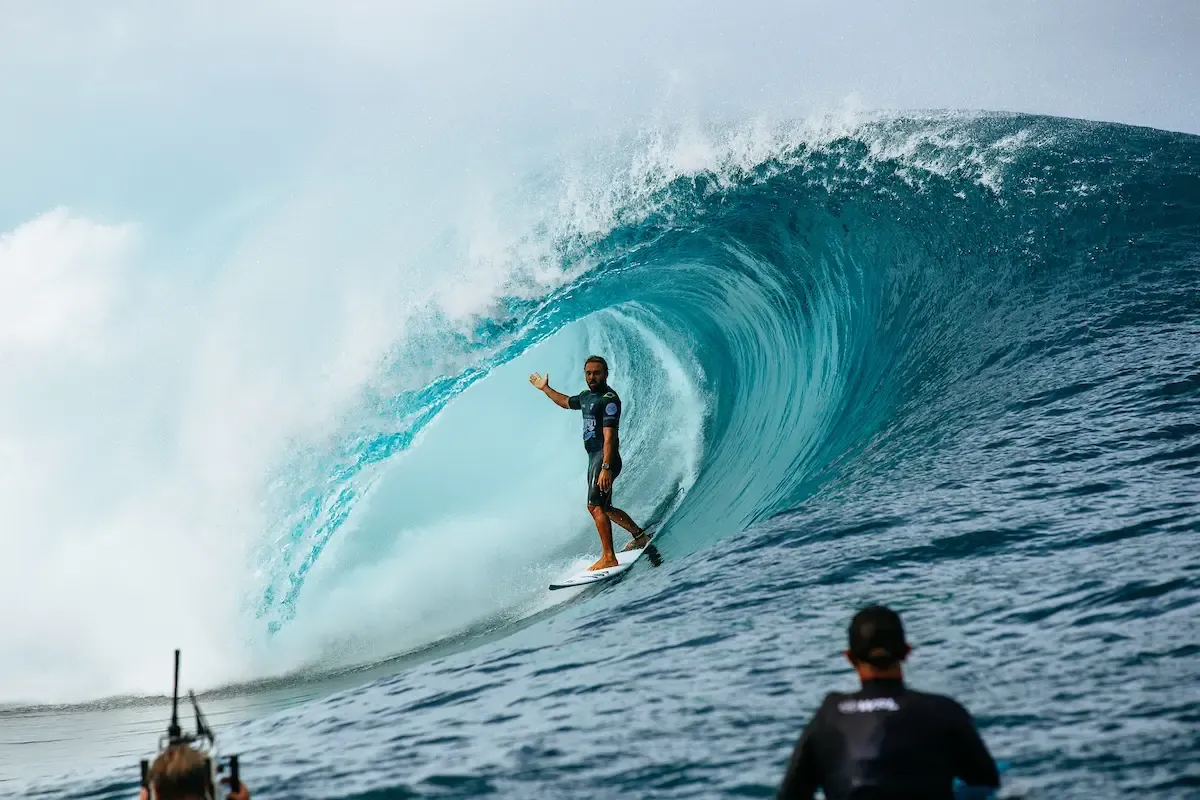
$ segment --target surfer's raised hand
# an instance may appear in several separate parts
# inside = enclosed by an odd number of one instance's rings
[[[535,372],[529,378],[531,384],[540,390],[556,404],[564,409],[570,409],[570,398],[550,387],[548,383],[549,373],[543,376]]]

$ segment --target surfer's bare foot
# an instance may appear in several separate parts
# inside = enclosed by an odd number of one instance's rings
[[[593,571],[618,566],[619,563],[615,556],[603,557],[590,567],[589,566],[589,571]]]
[[[634,537],[625,547],[624,551],[644,548],[649,542],[651,537],[647,534],[644,533]]]

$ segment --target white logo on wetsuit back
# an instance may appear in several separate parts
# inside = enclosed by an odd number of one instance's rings
[[[616,415],[618,409],[616,403],[609,403],[604,410],[606,414],[611,416]]]
[[[842,701],[838,705],[838,710],[843,714],[860,713],[867,713],[884,710],[889,711],[898,711],[899,707],[895,700],[889,697],[874,698]]]

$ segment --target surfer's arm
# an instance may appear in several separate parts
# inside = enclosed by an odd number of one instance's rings
[[[571,408],[569,397],[553,389],[547,384],[543,391],[554,403],[562,408],[567,409]]]
[[[616,427],[603,427],[603,464],[612,464],[616,456]],[[612,486],[612,474],[610,470],[602,469],[597,479],[597,483],[601,491],[606,492],[610,491]]]
[[[529,379],[532,385],[541,391],[557,405],[565,409],[570,409],[571,405],[569,397],[551,388],[548,382],[548,374],[544,376],[537,373],[532,373]]]

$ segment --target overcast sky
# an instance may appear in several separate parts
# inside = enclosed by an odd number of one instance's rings
[[[0,0],[0,184],[0,229],[60,202],[123,209],[142,204],[133,195],[184,180],[198,205],[218,201],[234,181],[245,186],[290,169],[353,128],[385,127],[421,147],[497,136],[535,138],[571,130],[627,127],[681,115],[698,120],[803,116],[851,99],[867,108],[957,108],[1022,111],[1123,122],[1200,133],[1200,5],[1190,0],[1035,2],[1029,0],[823,3],[746,0],[737,3],[563,2],[450,3],[356,2],[184,2],[63,0],[43,3]]]
[[[0,34],[0,79],[8,113],[24,127],[82,113],[106,102],[125,109],[152,100],[244,112],[237,102],[273,94],[278,105],[348,92],[360,100],[375,86],[442,101],[558,102],[653,105],[671,85],[682,83],[701,104],[723,104],[752,113],[761,107],[806,107],[857,92],[868,105],[999,109],[1089,117],[1200,133],[1200,8],[1190,0],[1055,2],[1029,0],[823,3],[803,2],[673,3],[613,2],[598,4],[517,1],[502,3],[312,2],[183,2],[167,4],[138,0],[31,3],[3,0]]]

